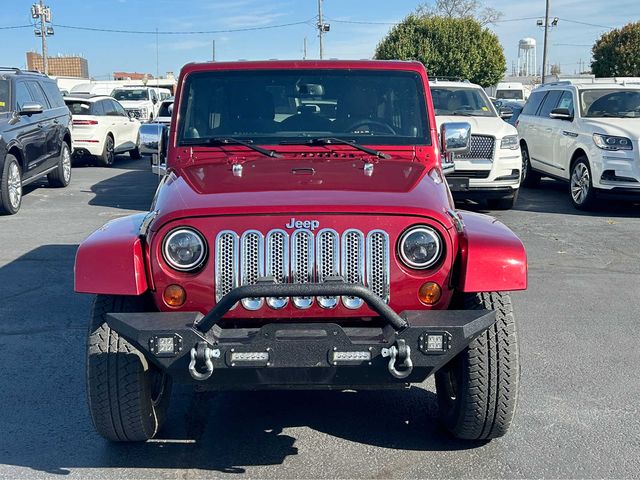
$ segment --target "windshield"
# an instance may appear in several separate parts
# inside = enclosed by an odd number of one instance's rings
[[[523,90],[509,89],[507,90],[497,90],[496,95],[496,99],[511,100],[520,100],[524,99]]]
[[[0,80],[0,112],[8,112],[10,109],[9,82],[6,80]]]
[[[582,91],[580,97],[581,109],[583,117],[591,118],[604,117],[633,118],[640,117],[640,90],[600,89]]]
[[[489,100],[484,91],[478,88],[460,87],[438,87],[431,88],[435,112],[436,116],[440,115],[457,116],[472,116],[495,117],[496,113],[492,107]]]
[[[186,79],[181,101],[179,143],[191,144],[217,137],[234,137],[257,143],[273,144],[300,139],[329,136],[369,144],[390,145],[394,144],[413,145],[429,143],[425,97],[420,76],[411,72],[345,70],[290,70],[202,72],[192,73]]]
[[[112,92],[112,97],[120,101],[136,101],[147,100],[149,99],[148,92],[146,89],[117,89]]]

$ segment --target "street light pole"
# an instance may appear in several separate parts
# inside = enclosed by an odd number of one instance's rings
[[[548,58],[548,38],[549,22],[549,18],[550,0],[545,0],[546,4],[545,12],[544,29],[543,57],[542,73],[541,78],[542,84],[544,84],[546,79],[546,75]]]
[[[40,25],[42,48],[43,66],[44,74],[48,76],[48,55],[46,39],[47,35],[46,26],[46,11],[42,0],[39,1],[40,8]]]
[[[319,41],[319,54],[321,61],[323,58],[323,42],[324,26],[323,19],[322,4],[323,0],[318,0],[318,19]]]

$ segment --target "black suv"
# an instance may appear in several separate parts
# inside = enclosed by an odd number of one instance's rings
[[[8,68],[0,67],[0,214],[16,214],[20,208],[22,197],[22,187],[46,175],[50,185],[54,187],[67,187],[71,178],[71,136],[69,127],[71,115],[54,80],[42,74],[22,71],[16,68]]]

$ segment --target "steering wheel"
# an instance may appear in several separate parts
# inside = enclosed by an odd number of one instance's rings
[[[389,133],[393,135],[397,135],[397,133],[392,126],[384,122],[374,120],[365,119],[359,120],[353,123],[346,128],[346,132],[353,133],[359,127],[366,125],[372,126],[376,126],[380,127]]]

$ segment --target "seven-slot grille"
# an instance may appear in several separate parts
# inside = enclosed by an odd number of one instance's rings
[[[454,158],[467,159],[493,159],[495,139],[494,137],[483,135],[471,135],[470,149],[468,153],[460,154],[456,154]]]
[[[328,281],[331,277],[342,276],[346,282],[364,284],[385,301],[389,302],[389,238],[386,232],[374,229],[365,236],[361,231],[354,229],[345,230],[341,237],[334,229],[324,229],[314,234],[311,230],[299,229],[290,234],[283,230],[271,230],[265,236],[255,230],[248,230],[239,235],[235,232],[226,230],[218,234],[215,245],[216,302],[236,286],[253,284],[263,276],[272,277],[279,283],[307,283]],[[284,308],[290,300],[297,308],[304,309],[311,307],[316,300],[322,308],[335,308],[341,300],[347,308],[354,309],[361,307],[364,303],[360,298],[346,297],[323,297],[266,298],[268,307],[275,309]],[[249,310],[257,310],[263,306],[264,298],[249,298],[242,301],[242,306]]]

